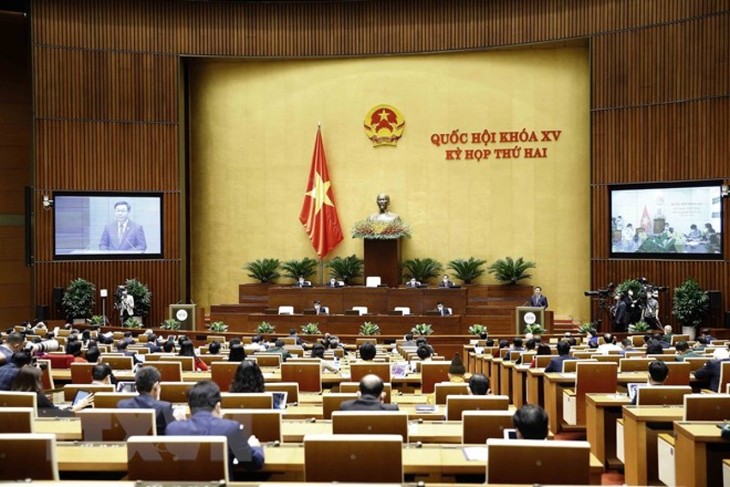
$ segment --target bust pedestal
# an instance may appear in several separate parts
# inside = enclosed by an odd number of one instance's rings
[[[401,239],[370,239],[364,238],[364,269],[365,277],[370,276],[381,276],[381,283],[391,287],[397,287],[401,280],[400,275],[401,271],[400,267],[401,259]]]

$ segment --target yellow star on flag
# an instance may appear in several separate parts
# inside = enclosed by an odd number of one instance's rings
[[[324,181],[319,173],[316,173],[316,177],[314,179],[314,185],[312,189],[304,194],[313,198],[316,206],[315,214],[319,213],[323,205],[334,206],[328,195],[328,192],[331,185],[331,181]]]

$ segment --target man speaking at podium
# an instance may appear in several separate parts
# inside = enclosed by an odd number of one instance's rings
[[[142,226],[134,222],[129,219],[129,213],[131,210],[131,205],[126,201],[117,201],[114,206],[116,220],[106,225],[100,239],[99,250],[120,250],[125,251],[129,250],[144,251],[147,247],[144,231]]]

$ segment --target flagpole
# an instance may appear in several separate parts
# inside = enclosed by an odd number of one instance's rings
[[[320,283],[318,284],[322,285],[324,284],[324,280],[323,259],[321,256],[319,259],[319,269]]]

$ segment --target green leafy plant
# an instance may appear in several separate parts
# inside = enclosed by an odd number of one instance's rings
[[[650,330],[650,326],[644,321],[643,320],[633,324],[629,324],[628,327],[628,332],[631,333],[644,333]]]
[[[289,260],[282,263],[280,267],[284,271],[282,276],[296,280],[301,276],[307,279],[316,272],[317,261],[314,259],[305,257],[304,259],[298,260]]]
[[[468,333],[472,335],[476,335],[478,336],[482,334],[483,333],[488,333],[488,329],[487,326],[480,324],[472,324],[468,329]]]
[[[404,274],[406,278],[414,278],[418,281],[424,282],[439,275],[443,268],[442,264],[434,259],[429,257],[421,259],[417,258],[413,259],[409,259],[403,262],[402,266],[404,270]]]
[[[486,264],[486,260],[478,259],[471,257],[468,259],[454,259],[447,264],[447,268],[453,270],[455,278],[462,280],[465,284],[469,284],[484,274],[486,270],[481,267]]]
[[[367,321],[360,326],[359,333],[361,335],[380,335],[380,328],[377,324]]]
[[[256,332],[260,334],[271,334],[275,332],[275,326],[270,324],[269,322],[264,321],[260,323],[256,329]]]
[[[166,330],[179,330],[181,326],[181,322],[173,318],[169,318],[169,319],[164,320],[161,325],[160,328]]]
[[[529,324],[525,325],[525,329],[524,331],[526,334],[529,333],[533,335],[541,335],[545,333],[545,329],[544,328],[541,324],[537,323],[532,323],[534,324]]]
[[[130,317],[123,323],[123,327],[128,328],[142,328],[142,322],[138,319],[134,317]]]
[[[248,263],[242,268],[249,272],[247,276],[257,280],[262,283],[269,283],[273,282],[280,277],[279,269],[280,265],[280,261],[278,259],[270,258],[266,258],[260,259]]]
[[[620,294],[631,297],[631,299],[636,300],[646,300],[646,291],[645,287],[642,283],[635,279],[630,279],[621,283],[617,286],[615,290],[616,294]]]
[[[93,327],[97,327],[104,326],[105,324],[105,317],[101,315],[94,315],[88,320],[87,320],[89,324]]]
[[[82,278],[78,278],[70,282],[66,289],[62,298],[62,306],[68,319],[86,319],[91,317],[95,302],[95,286],[90,282]]]
[[[349,283],[356,278],[362,276],[363,272],[363,260],[358,258],[354,254],[347,257],[336,257],[325,264],[330,270],[330,276],[335,278],[335,279]]]
[[[433,332],[432,325],[425,323],[421,323],[413,326],[410,332],[416,335],[431,335]]]
[[[530,261],[524,261],[522,257],[515,260],[508,256],[503,259],[499,259],[488,267],[488,272],[494,275],[496,280],[504,284],[514,285],[519,281],[525,279],[529,279],[533,276],[526,271],[536,267],[535,263]]]
[[[320,334],[319,324],[316,322],[311,322],[301,326],[301,328],[302,334],[307,335],[313,335]]]
[[[125,283],[125,287],[129,295],[133,296],[134,302],[134,315],[139,316],[144,316],[149,313],[151,306],[151,293],[146,285],[136,279],[128,279]]]
[[[690,278],[681,283],[679,287],[675,288],[674,293],[672,313],[681,325],[687,327],[697,327],[702,325],[706,314],[709,308],[709,297],[696,280]]]
[[[590,332],[594,329],[593,323],[589,322],[587,322],[582,324],[577,328],[578,333],[587,334]]]
[[[210,323],[209,327],[208,327],[210,331],[215,332],[226,332],[228,329],[228,325],[224,322],[220,321],[216,321],[211,323]]]

